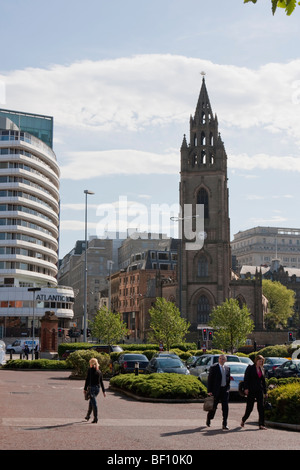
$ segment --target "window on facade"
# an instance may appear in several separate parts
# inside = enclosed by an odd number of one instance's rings
[[[201,324],[207,324],[209,320],[210,310],[211,310],[209,302],[206,296],[202,295],[200,297],[198,301],[197,308],[197,322]]]
[[[198,273],[197,273],[199,277],[207,277],[208,275],[208,262],[206,257],[205,256],[201,256],[199,259],[198,264]]]
[[[208,218],[209,216],[208,198],[208,194],[206,190],[203,188],[201,188],[197,196],[197,204],[203,204],[204,206],[204,218]]]

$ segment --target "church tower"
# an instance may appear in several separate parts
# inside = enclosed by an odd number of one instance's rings
[[[180,205],[181,209],[181,249],[179,255],[179,305],[182,316],[191,323],[191,331],[196,329],[198,325],[207,325],[212,308],[222,303],[225,299],[230,297],[231,254],[230,245],[230,225],[228,203],[227,170],[227,157],[224,146],[218,131],[218,119],[213,114],[207,91],[204,76],[194,116],[190,118],[190,126],[189,143],[184,135],[181,150]],[[201,235],[202,241],[200,245],[194,239],[195,249],[185,234],[184,226],[188,219],[192,219],[192,226],[193,232],[197,233],[197,216],[199,207],[203,209],[204,226]]]

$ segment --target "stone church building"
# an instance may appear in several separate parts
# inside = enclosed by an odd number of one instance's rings
[[[229,197],[227,171],[227,157],[224,145],[218,130],[218,118],[213,113],[208,94],[204,77],[194,115],[190,117],[190,126],[188,138],[185,134],[181,147],[181,156],[180,185],[179,189],[181,213],[179,220],[180,235],[181,240],[178,252],[178,280],[176,284],[165,283],[161,289],[161,295],[169,300],[176,299],[176,303],[182,314],[191,324],[190,330],[193,337],[201,326],[207,326],[212,309],[229,298],[236,298],[241,305],[245,303],[250,311],[256,330],[263,330],[263,299],[260,273],[253,279],[239,279],[237,275],[233,273],[231,261],[229,204]],[[197,234],[193,245],[190,238],[186,238],[184,226],[188,219],[191,224],[192,231]],[[201,234],[197,232],[198,217],[204,217],[204,225]]]

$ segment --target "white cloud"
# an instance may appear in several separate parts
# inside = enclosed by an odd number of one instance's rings
[[[251,156],[244,154],[238,155],[230,155],[228,159],[228,166],[231,170],[237,168],[243,170],[250,170],[259,169],[263,170],[272,169],[284,171],[293,171],[300,172],[300,157],[284,156],[275,156],[264,154],[259,154]]]
[[[264,226],[268,225],[272,226],[276,226],[288,220],[286,217],[280,216],[272,216],[274,217],[266,218],[261,218],[259,217],[255,218],[251,218],[249,219],[250,223],[250,226]]]
[[[170,54],[151,54],[106,60],[93,61],[87,60],[67,65],[54,65],[48,69],[30,68],[2,74],[1,81],[5,83],[7,108],[54,116],[56,143],[64,142],[64,132],[73,131],[73,138],[68,135],[68,150],[59,155],[62,178],[76,180],[115,174],[179,174],[179,150],[164,148],[158,152],[152,148],[160,144],[156,129],[171,128],[179,123],[183,124],[183,136],[190,114],[194,111],[201,82],[200,70],[207,72],[206,81],[213,108],[217,113],[223,128],[232,128],[237,134],[240,129],[264,129],[266,138],[271,135],[279,135],[282,141],[300,144],[300,82],[299,77],[300,59],[284,63],[269,63],[256,70],[224,64],[216,64],[210,61]],[[300,158],[289,155],[282,157],[266,153],[252,155],[238,154],[228,156],[228,168],[248,171],[255,169],[276,169],[282,171],[300,171]],[[135,136],[146,131],[150,134],[145,139],[144,148],[136,148]],[[163,147],[175,144],[173,140]],[[108,140],[103,144],[106,135]]]
[[[179,154],[159,154],[127,149],[118,149],[118,150],[74,152],[70,152],[67,156],[68,163],[61,166],[61,177],[76,180],[97,177],[102,177],[113,174],[128,175],[151,174],[179,174]],[[85,164],[88,160],[89,164]]]
[[[160,126],[175,122],[185,122],[195,104],[195,91],[200,88],[200,70],[206,70],[209,89],[213,90],[214,106],[226,125],[247,128],[254,126],[266,126],[274,131],[285,130],[300,139],[299,105],[300,101],[299,59],[285,63],[269,63],[256,70],[238,66],[214,64],[210,61],[200,59],[168,54],[150,54],[107,60],[95,61],[87,60],[67,65],[55,65],[47,69],[37,68],[29,68],[8,73],[1,78],[5,80],[7,106],[13,108],[53,115],[57,125],[110,131],[114,129],[123,128],[134,131],[150,126]]]

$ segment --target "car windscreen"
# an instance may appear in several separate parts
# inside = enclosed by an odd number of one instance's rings
[[[233,374],[244,374],[247,367],[246,365],[246,367],[242,364],[235,364],[232,363],[227,365],[230,367],[230,373]]]
[[[162,359],[158,359],[157,362],[160,367],[169,368],[174,368],[183,367],[183,365],[181,361],[177,359],[169,358],[164,358]]]
[[[123,356],[124,360],[129,361],[148,361],[147,357],[143,355],[137,354],[127,354]]]

